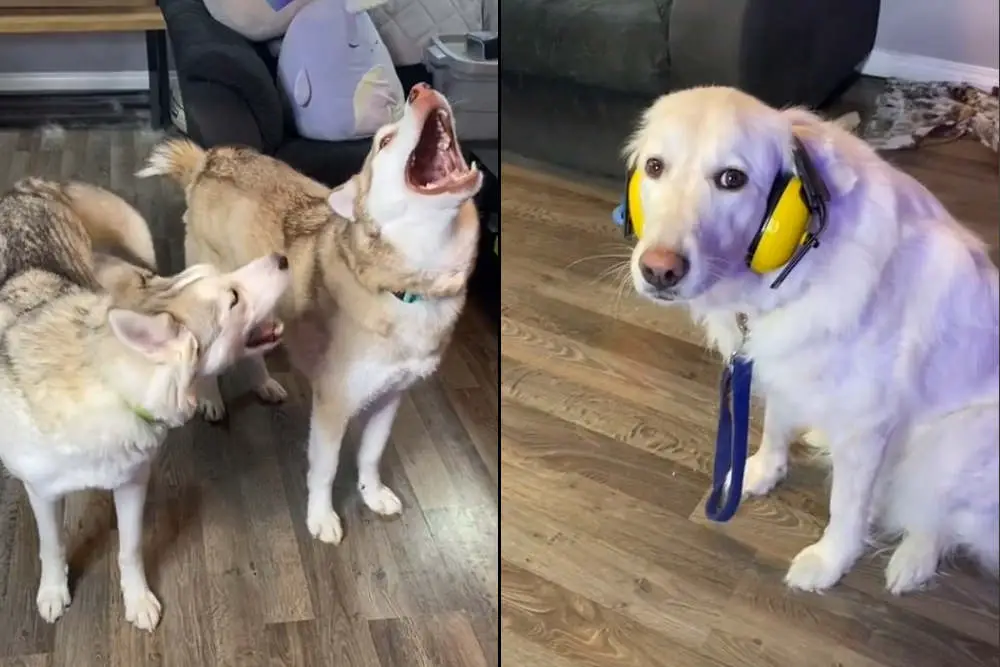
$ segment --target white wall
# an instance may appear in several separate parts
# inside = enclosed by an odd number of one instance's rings
[[[883,50],[917,55],[995,69],[1000,67],[1000,2],[996,0],[881,0],[881,11],[875,48]]]

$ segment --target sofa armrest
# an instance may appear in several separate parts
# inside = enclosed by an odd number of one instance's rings
[[[247,139],[255,139],[256,144],[248,144],[270,154],[283,141],[284,131],[283,111],[277,86],[266,65],[248,40],[212,18],[201,0],[160,0],[159,4],[164,15],[185,108],[185,115],[195,119],[190,133],[193,140],[207,147],[230,142],[233,131],[211,119],[251,122],[257,127],[253,132],[244,126],[240,131]]]
[[[673,0],[669,23],[669,43],[671,88],[714,84],[735,86],[775,106],[794,104],[817,106],[828,100],[869,54],[874,44],[881,0],[677,0]]]

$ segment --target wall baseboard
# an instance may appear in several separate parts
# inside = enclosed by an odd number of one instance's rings
[[[861,69],[862,74],[875,77],[907,79],[917,81],[946,81],[956,83],[967,83],[988,91],[997,86],[1000,79],[1000,70],[992,68],[928,57],[919,55],[879,49],[874,49]]]

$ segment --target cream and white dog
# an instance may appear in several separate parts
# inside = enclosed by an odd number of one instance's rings
[[[285,343],[295,367],[312,383],[312,411],[308,452],[309,460],[307,521],[310,532],[321,541],[339,543],[343,527],[330,499],[347,422],[356,417],[364,424],[358,455],[359,490],[366,506],[382,515],[396,514],[403,508],[398,496],[381,481],[379,465],[403,391],[437,369],[465,302],[467,282],[475,263],[479,234],[479,219],[472,200],[482,185],[482,174],[465,164],[456,138],[451,107],[442,95],[422,84],[412,88],[401,120],[378,130],[361,172],[335,191],[305,177],[284,164],[249,149],[222,147],[205,151],[187,141],[171,141],[156,148],[139,176],[170,175],[183,185],[186,195],[186,251],[188,262],[209,262],[224,268],[237,266],[262,252],[283,252],[289,257],[293,285],[276,311],[286,325]],[[219,419],[225,410],[214,380],[199,387],[199,399],[207,419]],[[264,399],[282,399],[286,391],[268,374],[262,360],[257,362],[256,391]]]
[[[766,494],[786,474],[789,442],[799,430],[817,429],[833,463],[829,522],[820,540],[797,554],[786,576],[789,587],[818,591],[834,585],[861,556],[872,527],[901,538],[886,569],[887,588],[896,594],[918,588],[935,574],[941,555],[960,548],[996,572],[1000,545],[1000,295],[997,272],[981,242],[961,226],[923,185],[889,165],[858,137],[801,109],[776,110],[734,89],[707,86],[663,96],[647,110],[626,149],[628,163],[645,173],[641,193],[646,227],[632,257],[632,278],[639,293],[664,304],[685,304],[725,358],[739,349],[754,362],[756,387],[767,402],[761,448],[747,461],[745,491]],[[771,185],[780,173],[794,173],[793,136],[802,144],[830,192],[828,223],[819,247],[809,252],[783,283],[772,289],[775,272],[760,276],[747,267],[747,252],[763,218]],[[747,317],[745,327],[738,326],[737,314]]]
[[[119,561],[125,617],[140,629],[152,630],[159,622],[161,605],[147,584],[142,555],[142,517],[151,464],[170,429],[186,422],[195,411],[194,381],[198,376],[217,373],[238,358],[267,351],[278,342],[267,317],[289,282],[287,259],[273,256],[261,257],[226,275],[209,266],[193,266],[175,277],[155,277],[153,246],[145,221],[131,206],[109,191],[78,183],[63,184],[25,178],[0,199],[0,462],[24,484],[38,527],[41,573],[36,605],[40,614],[49,623],[60,617],[71,600],[63,537],[63,497],[77,490],[104,489],[113,491],[120,538]],[[126,255],[141,267],[105,256],[95,263],[93,247]]]

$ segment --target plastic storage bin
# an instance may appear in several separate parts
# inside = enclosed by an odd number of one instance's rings
[[[460,140],[494,140],[498,138],[499,115],[498,110],[499,102],[498,60],[486,60],[474,59],[468,54],[465,35],[446,35],[435,37],[425,50],[424,63],[433,74],[433,87],[447,97],[453,108],[457,133]]]

